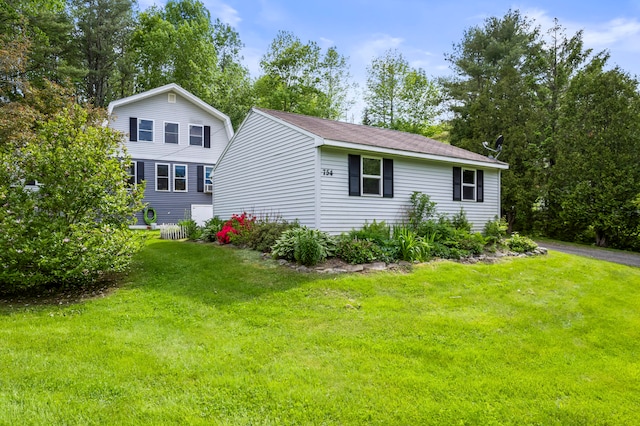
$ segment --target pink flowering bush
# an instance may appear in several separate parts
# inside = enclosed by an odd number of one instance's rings
[[[240,215],[234,214],[229,220],[224,223],[221,230],[216,235],[217,239],[220,244],[229,244],[231,241],[231,236],[239,234],[242,231],[246,229],[250,229],[255,221],[255,216],[247,214],[248,213],[244,212]]]

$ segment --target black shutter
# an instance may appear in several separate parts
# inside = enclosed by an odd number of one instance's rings
[[[349,196],[361,196],[360,183],[360,156],[358,155],[348,154],[349,182]]]
[[[476,175],[477,192],[476,197],[476,201],[479,202],[483,202],[483,171],[481,170],[477,170]]]
[[[462,177],[462,172],[460,167],[453,167],[453,201],[461,201]]]
[[[197,168],[197,192],[204,192],[204,168],[202,165],[198,165]]]
[[[137,136],[138,132],[137,127],[137,118],[133,117],[130,117],[130,132],[129,130],[130,137],[129,141],[137,141]]]
[[[392,198],[394,194],[393,191],[393,159],[383,159],[383,197]]]
[[[209,126],[204,126],[204,148],[210,148],[211,146],[211,127]]]
[[[136,183],[141,183],[144,179],[145,181],[144,170],[144,162],[142,161],[137,161],[136,164],[136,174],[137,178]]]

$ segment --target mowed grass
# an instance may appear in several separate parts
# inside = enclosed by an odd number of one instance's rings
[[[0,424],[233,424],[408,424],[590,424],[631,425],[640,423],[640,269],[553,252],[545,257],[510,259],[495,265],[464,265],[451,262],[436,262],[415,267],[412,273],[379,273],[332,276],[296,273],[260,258],[256,253],[210,245],[153,239],[138,257],[133,270],[119,288],[105,297],[68,305],[0,306]]]

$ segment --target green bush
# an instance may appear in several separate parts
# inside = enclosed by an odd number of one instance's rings
[[[511,250],[515,252],[520,253],[530,252],[536,249],[538,246],[534,241],[527,237],[519,235],[517,232],[514,232],[509,239],[506,240],[506,244]]]
[[[373,241],[360,239],[353,239],[348,235],[338,239],[336,250],[336,256],[348,263],[355,264],[369,263],[377,260],[386,261],[388,257],[380,246]]]
[[[231,236],[231,241],[235,244],[241,246],[245,246],[264,253],[270,252],[272,247],[285,231],[299,226],[296,222],[290,223],[281,218],[272,219],[268,215],[256,220],[251,227],[244,228],[237,234]]]
[[[335,243],[330,235],[324,232],[306,227],[300,227],[284,231],[272,248],[272,253],[274,257],[297,262],[307,266],[311,266],[323,261],[328,257],[332,256],[335,250]]]
[[[455,214],[451,219],[451,224],[455,229],[470,232],[472,228],[471,224],[468,220],[465,212],[463,208],[461,208],[459,213]]]
[[[391,237],[391,231],[389,226],[384,221],[378,222],[374,219],[372,223],[365,223],[361,229],[357,230],[353,230],[349,232],[349,236],[351,239],[366,240],[374,242],[380,245],[389,241]]]
[[[486,223],[483,229],[483,234],[488,244],[494,246],[500,243],[505,238],[507,233],[508,225],[505,219],[496,217],[493,221],[490,221]]]
[[[407,211],[408,221],[408,226],[414,231],[418,231],[422,223],[428,220],[436,214],[436,203],[431,201],[429,196],[415,190],[410,197],[410,206]]]
[[[217,215],[211,219],[207,220],[202,230],[201,239],[208,242],[213,242],[217,241],[216,234],[221,231],[222,228],[225,221],[221,220]]]
[[[178,226],[179,225],[185,229],[186,234],[186,238],[190,240],[197,240],[201,238],[202,234],[202,230],[193,219],[185,219],[178,222]]]
[[[418,236],[414,231],[406,227],[397,227],[394,231],[394,240],[397,246],[397,255],[400,260],[408,261],[410,262],[417,261],[421,262],[429,259],[431,255],[431,244],[422,237]]]

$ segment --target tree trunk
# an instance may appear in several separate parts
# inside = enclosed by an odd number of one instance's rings
[[[607,237],[605,233],[603,231],[597,230],[596,233],[595,238],[596,242],[596,246],[601,247],[607,247]]]

